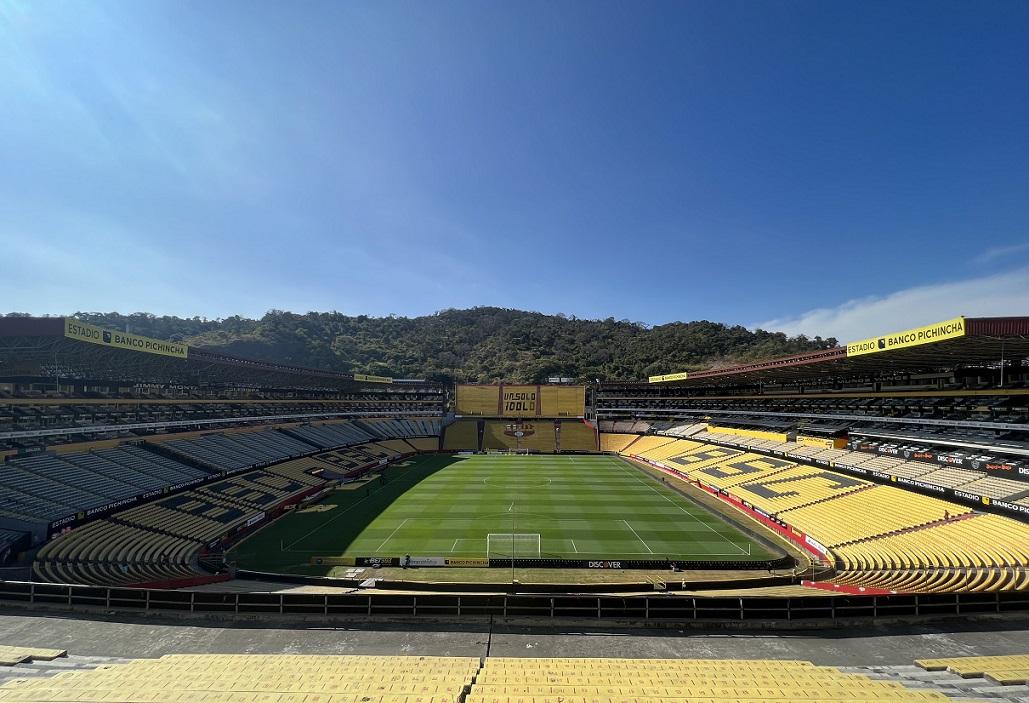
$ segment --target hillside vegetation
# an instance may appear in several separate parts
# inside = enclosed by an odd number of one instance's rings
[[[219,320],[152,316],[148,314],[78,313],[76,317],[94,324],[265,360],[343,371],[353,371],[403,378],[424,378],[443,381],[487,382],[496,380],[538,382],[554,375],[582,380],[638,380],[654,374],[700,369],[752,361],[836,346],[836,339],[796,337],[706,321],[675,323],[651,327],[625,320],[593,320],[490,307],[462,310],[448,309],[432,315],[411,318],[350,316],[334,312],[299,314],[273,310],[257,320],[237,316]]]

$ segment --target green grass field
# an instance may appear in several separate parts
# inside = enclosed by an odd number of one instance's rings
[[[318,505],[289,514],[241,544],[232,554],[239,568],[278,572],[325,573],[327,568],[308,566],[310,556],[431,556],[477,558],[532,557],[602,560],[665,559],[734,561],[767,559],[773,556],[760,544],[655,478],[614,456],[462,456],[432,455],[388,468],[386,476],[354,490],[335,491]]]

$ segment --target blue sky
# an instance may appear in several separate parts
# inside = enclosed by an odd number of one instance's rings
[[[491,2],[48,1],[0,0],[0,308],[39,314],[90,310],[209,316],[259,315],[270,308],[415,315],[450,307],[490,305],[657,322],[709,319],[848,339],[961,314],[1029,314],[1029,2],[1013,2]]]

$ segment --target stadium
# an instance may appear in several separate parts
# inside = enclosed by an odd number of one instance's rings
[[[686,700],[808,699],[819,686],[835,700],[938,700],[968,692],[1013,700],[1029,676],[1025,655],[994,624],[1029,612],[1029,318],[955,318],[812,352],[741,366],[663,374],[632,382],[447,384],[288,366],[103,328],[72,318],[0,318],[0,602],[5,612],[35,618],[55,613],[92,626],[91,617],[221,619],[227,633],[238,623],[351,623],[401,619],[405,628],[449,628],[464,622],[545,628],[568,622],[659,627],[868,627],[956,618],[985,640],[960,650],[998,655],[966,659],[930,658],[879,671],[730,655],[735,662],[689,659],[512,659],[501,656],[373,656],[360,644],[350,657],[281,657],[166,649],[147,659],[123,652],[100,660],[58,648],[66,629],[41,626],[30,647],[1,647],[11,666],[0,700],[191,700],[204,691],[220,700],[286,700],[286,692],[313,700],[399,700],[398,696],[464,701],[649,698],[656,680],[677,682],[660,696]]]
[[[688,0],[499,2],[495,0],[0,0],[0,703],[1029,703],[1029,1]]]

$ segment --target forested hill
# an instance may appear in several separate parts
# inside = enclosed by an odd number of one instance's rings
[[[416,318],[351,316],[335,313],[296,314],[273,310],[258,320],[235,317],[217,320],[158,317],[142,313],[132,315],[85,313],[75,315],[86,322],[152,337],[180,341],[253,358],[323,368],[405,378],[482,382],[497,380],[539,382],[551,376],[565,376],[583,380],[637,380],[655,374],[723,366],[835,346],[836,339],[796,337],[703,321],[649,327],[624,320],[589,320],[508,309],[482,307],[464,310],[448,310]]]

